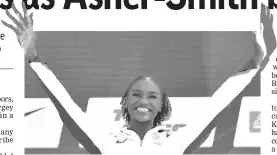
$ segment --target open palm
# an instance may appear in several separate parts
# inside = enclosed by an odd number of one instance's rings
[[[7,9],[6,12],[7,16],[13,21],[16,26],[15,27],[12,25],[2,20],[1,21],[4,25],[13,30],[17,36],[17,39],[20,45],[24,50],[27,57],[37,57],[38,55],[34,50],[30,50],[35,47],[35,44],[36,34],[33,30],[33,17],[32,19],[33,14],[28,15],[24,0],[23,2],[22,0],[23,15],[17,10],[14,4],[12,4],[12,8],[19,20],[18,20],[10,14],[10,13]]]

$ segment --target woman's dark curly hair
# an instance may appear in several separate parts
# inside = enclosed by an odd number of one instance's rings
[[[165,120],[166,120],[167,116],[171,113],[172,109],[170,102],[166,94],[163,90],[160,89],[162,96],[162,107],[161,111],[159,111],[154,120],[154,124],[153,122],[154,127],[155,127],[162,124],[161,123]],[[153,81],[154,81],[153,79],[147,76],[139,76],[130,83],[127,89],[122,97],[122,99],[120,103],[121,104],[122,116],[124,120],[125,118],[126,125],[130,125],[130,116],[128,112],[128,109],[126,103],[129,92],[132,86],[136,81],[143,80],[149,78]]]

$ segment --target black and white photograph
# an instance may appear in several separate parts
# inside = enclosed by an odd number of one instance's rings
[[[31,12],[23,2],[19,5],[12,4],[11,9],[6,10],[1,16],[5,16],[1,23],[5,31],[9,31],[14,37],[6,37],[22,50],[15,52],[14,57],[21,57],[20,61],[23,77],[12,77],[23,81],[23,90],[22,95],[25,101],[17,101],[14,106],[21,103],[22,120],[21,134],[24,154],[101,154],[105,155],[116,154],[216,154],[261,154],[262,141],[262,110],[265,102],[262,98],[263,80],[261,74],[269,65],[275,52],[276,44],[276,37],[274,31],[275,16],[267,5],[260,3],[256,15],[259,20],[256,31],[162,31],[158,30],[144,31],[40,31],[34,30],[36,12]],[[269,142],[271,154],[275,152],[274,138]],[[274,136],[274,122],[267,127],[272,127],[272,136]],[[272,102],[272,112],[274,112],[274,107]]]

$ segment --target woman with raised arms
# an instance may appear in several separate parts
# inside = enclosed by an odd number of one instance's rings
[[[145,76],[138,77],[132,81],[123,96],[121,101],[123,118],[129,126],[118,129],[112,129],[96,128],[91,125],[90,119],[85,116],[85,114],[72,99],[68,93],[52,72],[47,66],[46,62],[42,61],[37,51],[35,43],[37,33],[33,31],[33,23],[32,14],[28,16],[27,9],[22,1],[24,16],[13,6],[12,8],[18,18],[18,20],[11,15],[7,9],[6,15],[15,23],[16,27],[9,24],[4,21],[1,22],[16,33],[18,41],[24,50],[26,59],[42,83],[50,98],[55,105],[63,122],[68,128],[76,139],[82,144],[89,153],[93,153],[93,144],[98,147],[102,154],[177,154],[181,155],[184,151],[200,134],[211,121],[249,84],[254,76],[265,67],[273,51],[268,51],[264,40],[263,33],[264,30],[274,34],[272,27],[273,17],[268,8],[264,5],[261,6],[261,25],[259,30],[253,33],[254,37],[253,41],[256,47],[253,55],[242,69],[236,74],[225,81],[221,86],[212,96],[213,105],[211,103],[212,112],[207,111],[204,118],[195,121],[200,123],[189,124],[185,127],[171,134],[166,132],[161,124],[165,119],[171,110],[171,106],[168,98],[165,93],[161,88],[151,77]],[[271,26],[264,26],[265,23],[269,23]],[[275,50],[276,44],[273,45]],[[274,43],[276,41],[274,36]]]

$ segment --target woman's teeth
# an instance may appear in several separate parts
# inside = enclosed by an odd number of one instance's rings
[[[145,108],[139,108],[141,107],[137,108],[138,111],[143,112],[149,112],[149,109]]]

